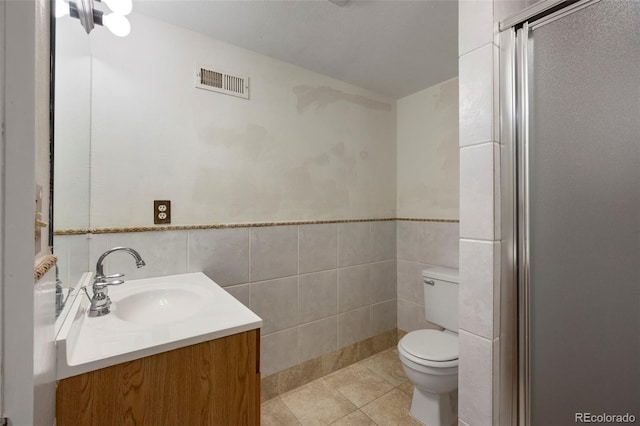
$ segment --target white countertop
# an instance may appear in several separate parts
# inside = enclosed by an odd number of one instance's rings
[[[87,314],[89,299],[80,291],[56,339],[57,353],[57,378],[61,379],[140,358],[262,327],[261,319],[217,284],[202,273],[194,273],[127,281],[123,285],[109,288],[109,295],[112,301],[111,313],[101,317],[90,318]],[[178,288],[183,285],[199,296],[199,301],[187,305],[191,311],[185,314],[186,318],[171,319],[167,316],[140,316],[133,321],[125,320],[124,301],[121,307],[122,311],[118,313],[118,302],[152,288]],[[85,274],[85,283],[91,294],[91,274]]]

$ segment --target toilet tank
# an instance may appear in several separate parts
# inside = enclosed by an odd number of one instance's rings
[[[458,293],[459,285],[458,270],[449,268],[439,267],[430,267],[422,271],[422,275],[424,288],[425,314],[426,320],[432,323],[454,332],[458,333]]]

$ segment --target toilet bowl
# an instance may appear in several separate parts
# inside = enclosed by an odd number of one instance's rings
[[[405,335],[398,343],[399,357],[406,375],[414,386],[413,398],[410,411],[413,417],[427,426],[451,426],[457,420],[457,400],[452,394],[458,387],[458,330],[457,313],[458,288],[457,270],[445,268],[431,268],[423,270],[423,277],[425,296],[425,320],[446,328],[442,331],[432,329],[416,330]]]
[[[457,336],[446,331],[428,330],[418,330],[405,335],[398,344],[398,351],[403,368],[408,378],[415,387],[411,408],[411,415],[427,426],[451,426],[457,418],[457,409],[450,393],[457,389],[458,383],[458,345]],[[445,339],[444,347],[440,346]],[[440,360],[429,359],[434,357]]]

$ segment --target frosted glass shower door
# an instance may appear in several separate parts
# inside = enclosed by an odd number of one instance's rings
[[[603,0],[554,20],[548,20],[543,24],[531,22],[528,28],[528,75],[529,139],[528,143],[529,215],[530,402],[531,424],[538,426],[577,425],[589,415],[612,415],[630,413],[640,422],[640,1]]]

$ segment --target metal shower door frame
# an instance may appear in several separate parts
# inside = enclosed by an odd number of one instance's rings
[[[516,394],[512,396],[513,412],[511,418],[520,426],[529,426],[531,422],[531,372],[530,349],[530,246],[530,225],[529,147],[530,133],[529,122],[531,83],[531,58],[532,32],[538,28],[601,0],[547,0],[541,1],[500,23],[500,125],[501,149],[500,170],[502,247],[501,260],[501,281],[503,288],[515,289],[516,317],[517,322],[514,351],[518,354],[515,368]]]

